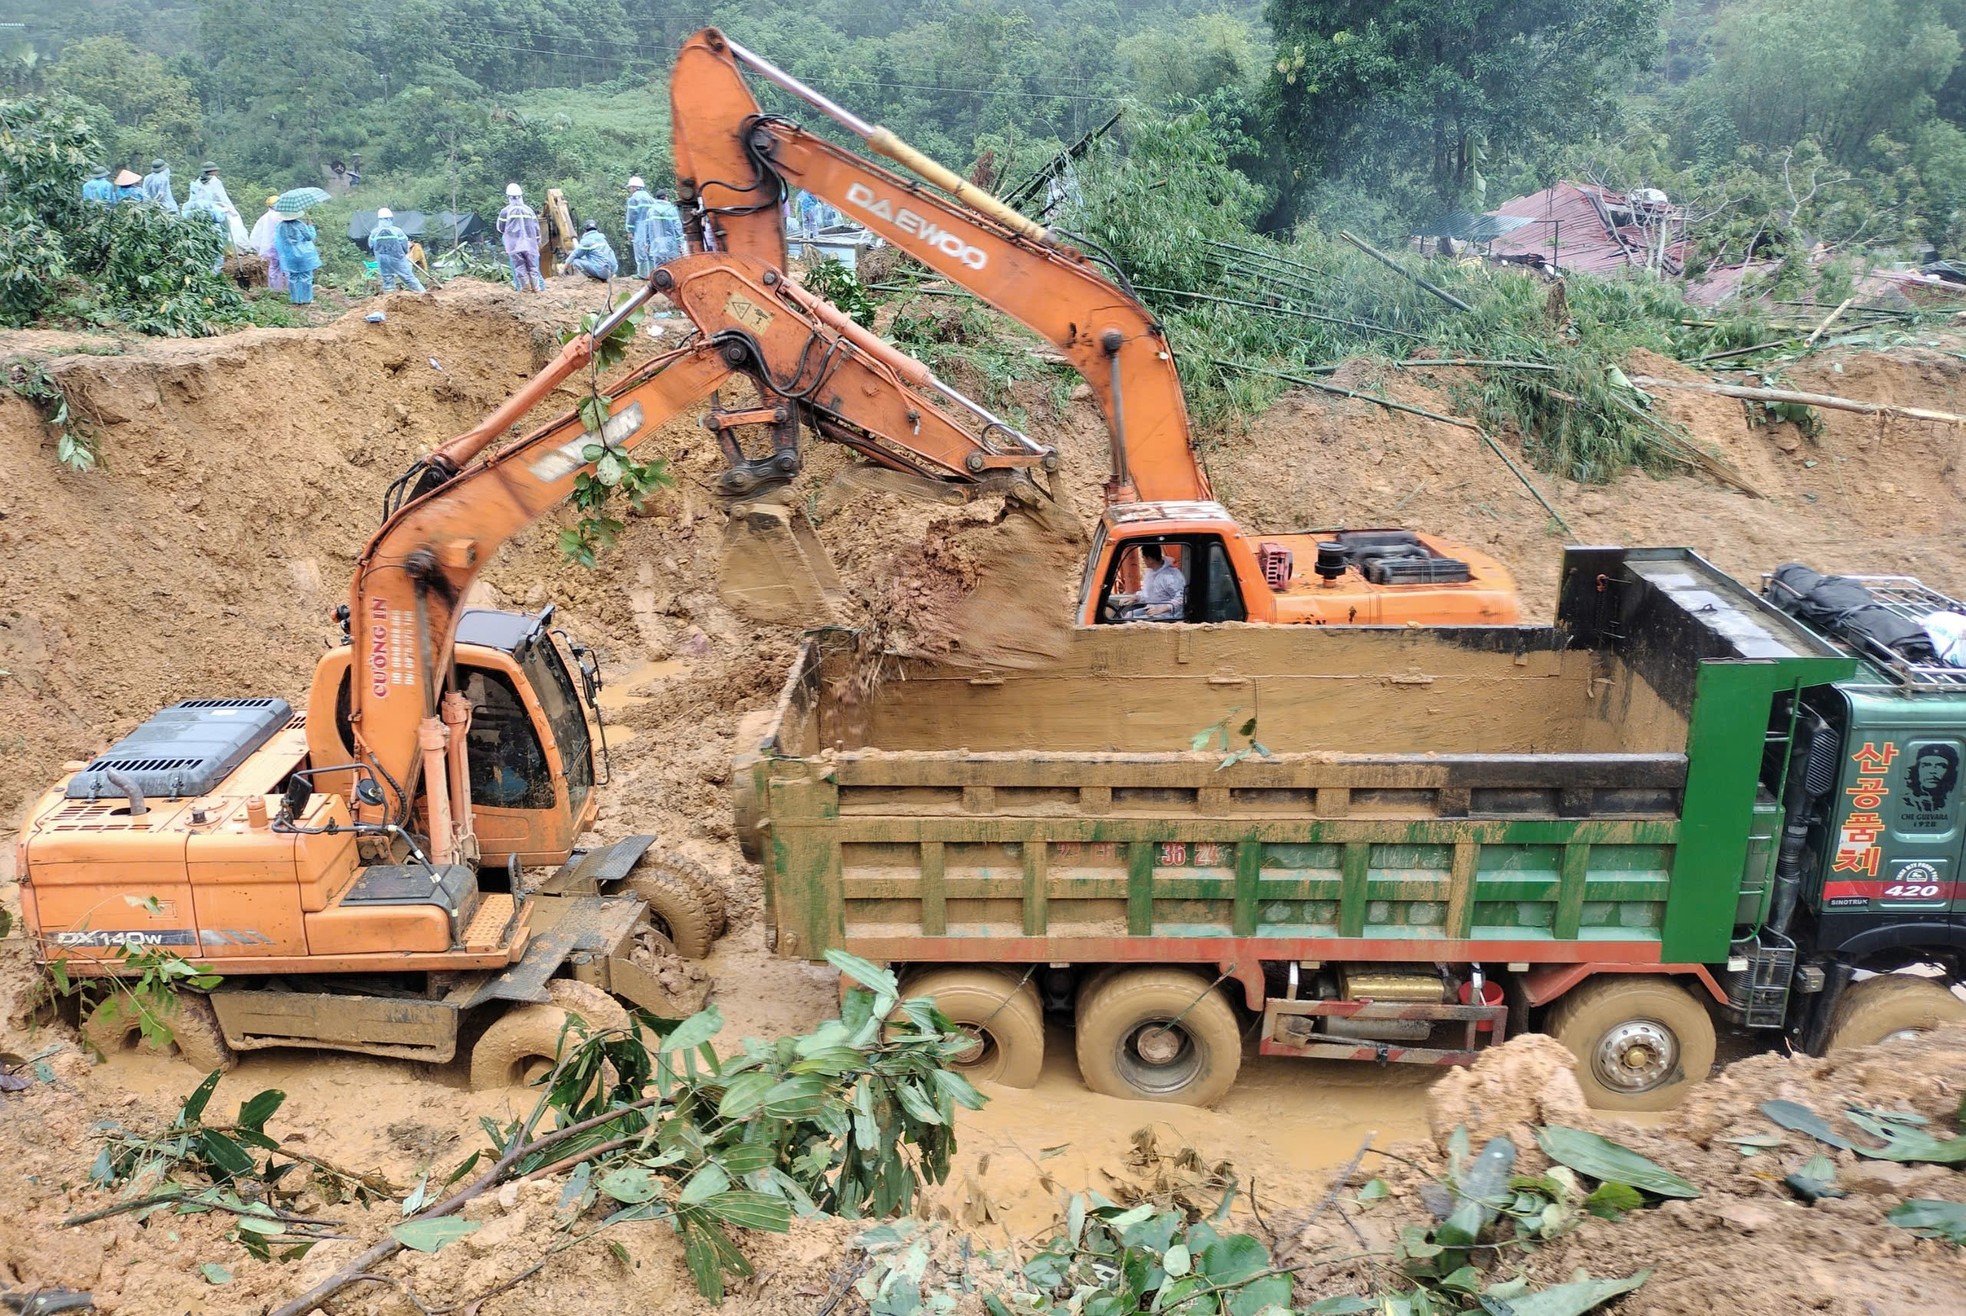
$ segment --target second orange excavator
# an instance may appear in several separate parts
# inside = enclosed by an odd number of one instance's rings
[[[1164,566],[1177,568],[1181,598],[1151,609],[1150,619],[1331,624],[1491,624],[1515,621],[1520,615],[1511,574],[1488,555],[1402,528],[1250,534],[1216,500],[1195,451],[1178,374],[1162,324],[1126,289],[1124,273],[1086,242],[1041,226],[907,145],[888,130],[864,121],[712,28],[684,43],[670,84],[675,154],[689,249],[747,257],[781,273],[789,268],[780,204],[797,187],[827,201],[934,272],[1013,318],[1052,344],[1089,384],[1111,438],[1103,515],[1090,547],[1075,620],[1083,625],[1138,619],[1144,578]],[[924,479],[931,494],[1008,488],[1027,507],[1050,500],[1038,482],[1056,470],[1057,457],[910,361],[903,378],[963,411],[979,429],[963,466],[952,467],[903,425],[879,441],[842,423],[828,404],[839,390],[802,382],[799,396],[815,434],[850,445],[876,465]],[[801,556],[817,585],[785,586],[810,606],[832,574],[793,512],[754,514],[755,500],[733,510],[734,535],[774,531],[773,543],[726,554],[727,573],[764,562],[798,571]],[[761,108],[744,77],[747,70],[793,96],[917,178],[891,171]],[[750,501],[793,478],[801,465],[796,427],[765,458],[749,459],[727,442],[726,494]],[[852,350],[876,350],[874,337],[786,281],[778,290],[839,331]],[[769,586],[727,589],[739,605],[774,597]]]

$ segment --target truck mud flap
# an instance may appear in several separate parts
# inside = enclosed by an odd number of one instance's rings
[[[651,835],[636,835],[591,851],[575,851],[559,869],[539,887],[539,894],[554,896],[576,893],[593,894],[625,878],[657,839]]]
[[[724,602],[741,615],[755,621],[819,626],[836,621],[846,596],[835,568],[803,512],[777,503],[736,503],[729,510],[717,564],[719,591]]]
[[[599,964],[625,945],[646,920],[646,903],[632,896],[538,896],[532,900],[533,933],[519,962],[448,998],[464,1011],[493,1000],[536,1003],[549,1000],[545,984],[570,962],[577,971],[584,965]]]

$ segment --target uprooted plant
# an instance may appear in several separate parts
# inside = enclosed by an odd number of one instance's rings
[[[608,428],[613,398],[601,390],[601,374],[625,360],[642,316],[637,314],[624,317],[607,335],[593,339],[588,394],[578,403],[577,412],[590,441],[583,446],[582,458],[594,466],[593,472],[577,474],[570,501],[581,515],[574,526],[560,533],[557,544],[565,557],[587,567],[595,567],[598,552],[614,544],[626,524],[605,510],[617,495],[626,499],[631,508],[638,512],[651,494],[674,483],[665,459],[638,460],[619,444]],[[601,317],[591,313],[583,317],[579,327],[562,333],[563,343],[580,334],[594,334]]]
[[[304,1195],[312,1201],[365,1203],[394,1195],[394,1188],[380,1176],[351,1172],[315,1156],[287,1148],[266,1132],[266,1124],[285,1100],[285,1092],[265,1089],[243,1103],[232,1122],[217,1122],[206,1115],[221,1075],[215,1070],[191,1093],[167,1128],[146,1132],[105,1121],[92,1130],[103,1141],[87,1177],[93,1185],[122,1190],[112,1205],[70,1217],[61,1223],[70,1226],[130,1213],[142,1221],[160,1213],[191,1214],[229,1213],[235,1220],[230,1236],[255,1257],[294,1260],[331,1234],[339,1222],[295,1210]]]
[[[44,423],[55,435],[57,460],[76,473],[93,470],[101,460],[95,427],[70,400],[58,381],[39,364],[23,356],[0,361],[0,384],[35,407]]]
[[[713,1302],[722,1300],[727,1278],[753,1272],[732,1231],[786,1231],[794,1215],[885,1216],[910,1211],[923,1183],[941,1183],[949,1172],[956,1107],[979,1108],[984,1098],[944,1063],[969,1044],[927,1000],[902,1001],[895,976],[858,958],[832,951],[831,963],[863,986],[846,994],[840,1015],[806,1036],[746,1042],[739,1054],[720,1058],[710,1043],[723,1024],[713,1007],[652,1038],[645,1018],[630,1029],[568,1038],[529,1115],[505,1125],[485,1121],[490,1148],[475,1152],[453,1171],[444,1187],[465,1186],[413,1214],[334,1275],[277,1310],[275,1316],[303,1316],[352,1283],[374,1281],[373,1269],[404,1248],[433,1252],[479,1227],[457,1215],[465,1203],[507,1182],[565,1173],[557,1235],[533,1264],[498,1285],[498,1292],[537,1272],[553,1256],[628,1221],[664,1221],[680,1234],[697,1289]]]

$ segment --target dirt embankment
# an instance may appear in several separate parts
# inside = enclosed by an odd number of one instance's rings
[[[162,704],[199,694],[278,693],[300,699],[356,554],[377,523],[384,486],[430,445],[474,423],[538,369],[584,302],[563,288],[541,300],[465,283],[429,299],[391,298],[382,326],[351,316],[323,328],[135,346],[124,356],[52,356],[48,364],[101,421],[106,470],[82,477],[58,469],[47,434],[24,402],[0,404],[0,816]],[[561,562],[548,524],[521,536],[486,574],[495,597],[518,607],[558,602],[573,630],[596,643],[609,676],[614,768],[599,829],[604,837],[645,829],[707,865],[732,891],[733,931],[711,959],[732,1038],[806,1029],[833,1005],[830,978],[764,952],[756,916],[759,882],[732,845],[724,782],[738,716],[774,698],[796,636],[736,618],[717,600],[712,573],[722,524],[709,484],[720,462],[710,437],[683,417],[660,438],[679,475],[592,573]],[[1748,427],[1738,403],[1671,395],[1660,402],[1771,495],[1758,500],[1691,478],[1633,476],[1599,489],[1536,476],[1584,542],[1687,543],[1747,577],[1792,557],[1829,569],[1917,572],[1955,593],[1966,586],[1950,431],[1830,413],[1818,438]],[[1155,1121],[1257,1184],[1264,1210],[1317,1200],[1328,1168],[1375,1130],[1381,1146],[1424,1137],[1427,1073],[1255,1059],[1219,1113],[1137,1108],[1084,1093],[1062,1035],[1038,1090],[1003,1094],[965,1128],[963,1160],[934,1209],[999,1241],[1044,1230],[1060,1189],[1103,1188],[1133,1129]],[[1548,612],[1562,540],[1506,468],[1468,432],[1351,401],[1294,395],[1206,449],[1217,491],[1253,527],[1410,524],[1484,547],[1517,570],[1530,616]],[[57,1056],[57,1082],[0,1101],[0,1162],[10,1166],[0,1221],[0,1287],[49,1282],[102,1289],[112,1311],[252,1311],[298,1286],[294,1270],[241,1263],[236,1287],[207,1286],[195,1263],[233,1259],[208,1223],[120,1221],[62,1233],[48,1222],[94,1200],[75,1188],[93,1152],[85,1130],[105,1113],[164,1120],[196,1078],[177,1062],[145,1059],[91,1069],[70,1050]],[[1657,1263],[1662,1279],[1626,1307],[1650,1313],[1727,1273],[1747,1233],[1758,1265],[1794,1280],[1777,1310],[1863,1311],[1817,1257],[1843,1254],[1823,1220],[1908,1266],[1891,1284],[1923,1286],[1951,1264],[1936,1250],[1850,1205],[1797,1216],[1755,1164],[1691,1125],[1647,1135],[1699,1149],[1681,1170],[1725,1167],[1729,1198],[1586,1229],[1545,1256],[1605,1273]],[[321,1154],[411,1180],[430,1164],[454,1164],[499,1100],[465,1094],[460,1073],[331,1056],[254,1053],[225,1081],[221,1104],[276,1086],[292,1094],[275,1131],[299,1130]],[[805,502],[864,612],[907,622],[924,568],[964,576],[989,562],[959,526],[989,519],[989,508],[935,509],[826,484],[845,456],[815,448]],[[654,1225],[625,1238],[626,1266],[596,1244],[570,1253],[483,1310],[573,1309],[605,1291],[627,1306],[692,1309],[672,1238]],[[1787,377],[1795,385],[1953,410],[1965,365],[1939,352],[1833,358]],[[788,1243],[762,1242],[763,1272],[727,1310],[809,1312],[835,1290],[847,1226],[801,1226]],[[1036,436],[1061,448],[1061,485],[1083,514],[1095,507],[1107,459],[1103,429],[1083,402],[1060,418],[1037,387],[1021,397]],[[417,1264],[424,1296],[467,1295],[530,1261],[528,1199],[498,1209],[509,1249],[481,1244]],[[1451,411],[1455,378],[1384,378],[1388,394]],[[0,953],[0,1007],[32,978],[19,936]],[[64,1037],[6,1023],[0,1049],[25,1056]],[[1775,1081],[1812,1091],[1819,1069],[1758,1060]],[[348,1309],[407,1312],[400,1295],[376,1287]],[[394,1208],[350,1216],[347,1233],[373,1237]],[[1774,1217],[1749,1228],[1724,1214],[1733,1196]],[[17,910],[8,847],[0,847],[0,902]]]

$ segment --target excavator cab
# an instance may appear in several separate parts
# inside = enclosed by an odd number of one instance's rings
[[[459,613],[455,651],[455,687],[470,703],[472,715],[466,741],[476,835],[490,885],[510,855],[523,866],[563,863],[596,813],[596,759],[588,712],[599,725],[599,673],[576,659],[571,671],[550,628],[552,607],[534,615],[472,608]],[[328,766],[356,762],[350,718],[351,650],[343,648],[323,656],[308,719],[310,758],[323,767],[316,780],[320,789],[347,796],[355,787],[355,774]]]

